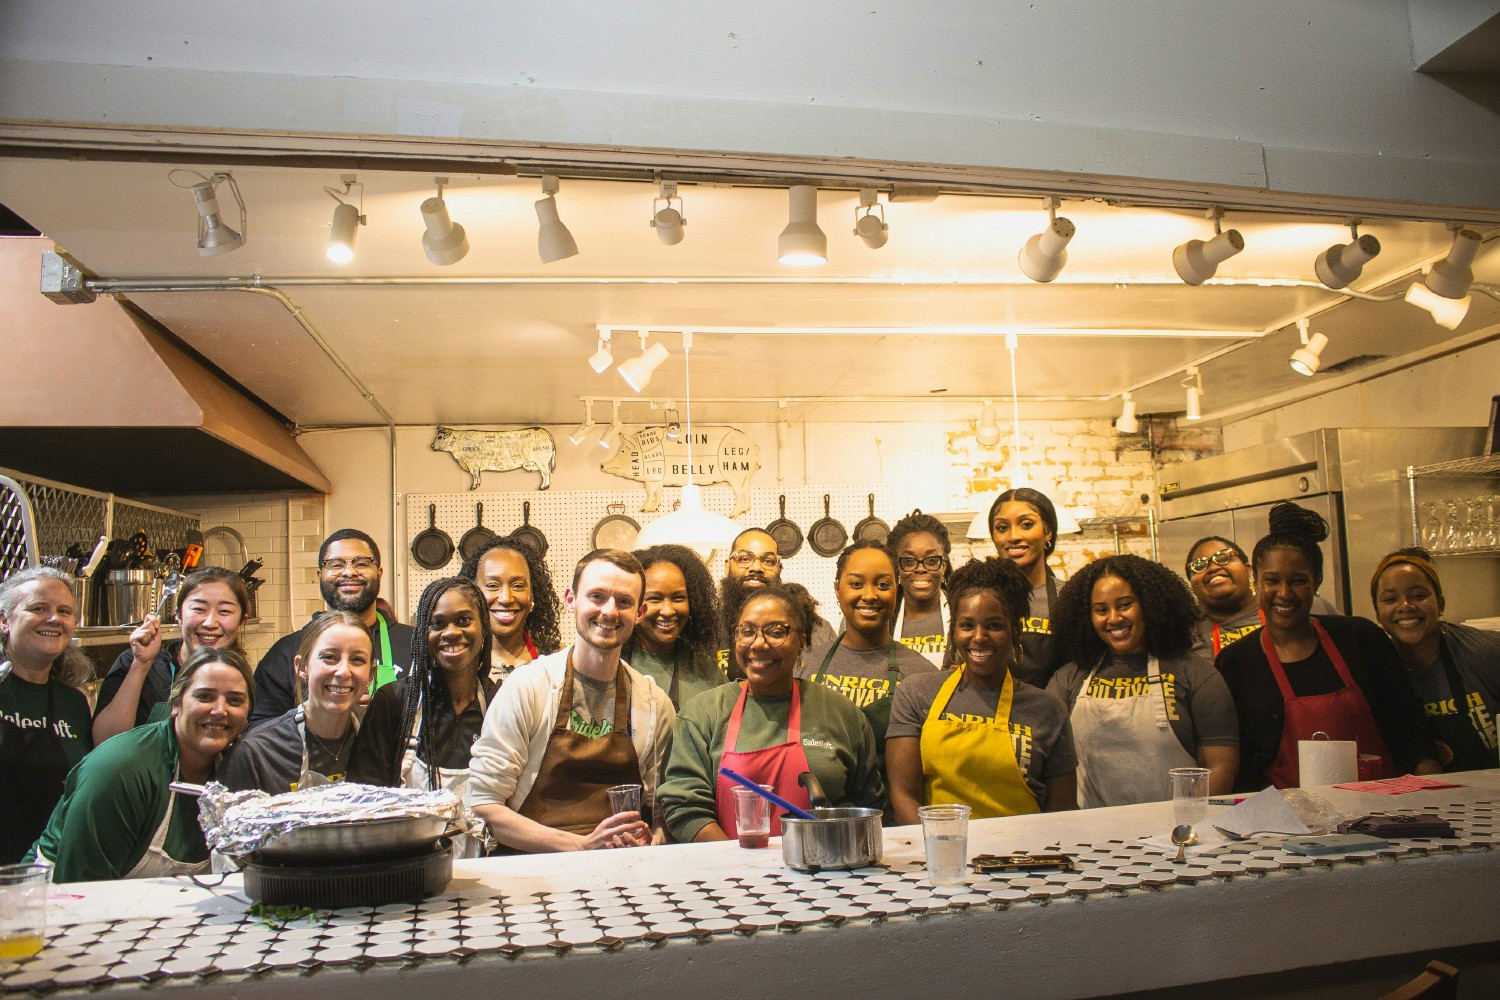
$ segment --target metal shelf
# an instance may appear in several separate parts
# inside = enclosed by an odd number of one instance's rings
[[[1500,477],[1500,453],[1447,461],[1424,466],[1413,466],[1408,469],[1408,475],[1414,477],[1462,479]]]

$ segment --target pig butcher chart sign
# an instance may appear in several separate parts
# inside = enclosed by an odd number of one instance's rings
[[[470,491],[479,488],[482,473],[486,471],[505,472],[519,469],[538,473],[540,477],[539,491],[549,488],[551,473],[555,467],[556,450],[552,435],[541,426],[499,431],[457,429],[439,426],[431,446],[432,450],[449,452],[458,465],[470,476]]]
[[[650,426],[621,436],[618,450],[600,466],[604,472],[643,483],[646,489],[646,500],[641,509],[648,512],[659,510],[663,485],[681,486],[689,482],[689,441],[686,433],[676,441],[668,440],[663,427]],[[734,505],[729,517],[737,517],[750,509],[750,478],[759,467],[758,446],[741,430],[727,426],[701,426],[692,429],[691,480],[696,484],[728,483],[734,492]]]

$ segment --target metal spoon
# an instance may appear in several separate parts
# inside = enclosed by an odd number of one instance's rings
[[[1186,847],[1196,843],[1198,838],[1194,826],[1187,824],[1180,824],[1171,831],[1171,840],[1178,848],[1178,852],[1173,863],[1184,863],[1186,859]]]

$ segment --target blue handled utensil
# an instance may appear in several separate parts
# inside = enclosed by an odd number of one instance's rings
[[[774,793],[767,790],[751,780],[729,768],[721,766],[718,772],[732,781],[757,793],[787,813],[804,820],[817,820],[818,817]]]

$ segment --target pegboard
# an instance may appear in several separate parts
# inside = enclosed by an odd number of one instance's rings
[[[410,544],[428,525],[428,504],[436,505],[436,525],[450,535],[456,547],[463,535],[475,525],[475,503],[484,504],[484,526],[501,536],[522,525],[522,502],[531,502],[530,523],[546,535],[549,545],[546,561],[559,593],[570,584],[574,564],[592,548],[592,532],[611,504],[624,504],[624,513],[643,526],[677,506],[680,488],[664,487],[660,512],[641,513],[645,489],[628,485],[619,490],[567,491],[560,490],[489,493],[406,494],[403,499],[405,532],[400,553],[406,568],[406,608],[402,610],[403,620],[411,620],[422,591],[432,581],[458,572],[462,561],[457,551],[444,568],[424,571],[411,557]],[[909,511],[892,509],[892,490],[886,484],[752,488],[750,511],[736,520],[746,527],[765,527],[780,516],[779,496],[787,496],[786,516],[806,532],[823,514],[823,495],[829,494],[831,514],[850,533],[869,514],[868,495],[875,494],[875,514],[890,526]],[[840,618],[834,595],[835,558],[818,556],[805,539],[801,550],[784,564],[783,578],[804,585],[819,602],[819,613],[831,622]],[[722,484],[702,487],[704,506],[722,513],[731,509],[733,490]],[[709,571],[716,581],[722,577],[725,551],[710,556]]]

